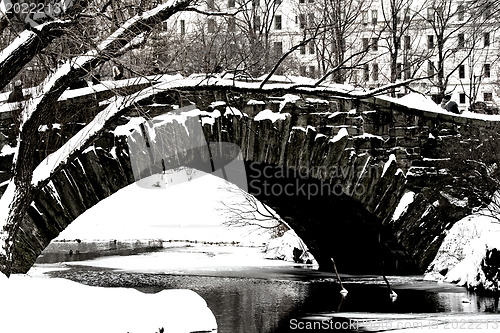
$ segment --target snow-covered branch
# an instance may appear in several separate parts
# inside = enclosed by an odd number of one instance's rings
[[[101,63],[120,54],[123,49],[138,36],[148,32],[157,24],[166,20],[174,14],[193,4],[195,0],[172,0],[153,9],[131,18],[94,49],[81,56],[68,60],[57,72],[46,79],[38,95],[33,97],[32,101],[23,112],[23,117],[21,127],[18,153],[14,161],[29,161],[32,153],[32,138],[36,136],[39,126],[52,115],[51,108],[72,82],[86,74]],[[23,174],[29,178],[33,168],[23,163],[15,163],[15,172],[16,176]]]
[[[0,88],[4,88],[18,73],[18,72],[42,50],[49,45],[52,40],[63,34],[64,29],[75,23],[71,21],[64,21],[58,20],[56,21],[48,22],[29,30],[25,30],[8,46],[0,52]]]

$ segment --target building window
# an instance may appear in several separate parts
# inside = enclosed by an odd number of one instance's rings
[[[261,24],[261,20],[259,15],[255,15],[253,20],[254,22],[254,32],[256,32],[260,30]]]
[[[237,49],[237,48],[236,44],[232,43],[230,43],[229,46],[229,55],[230,57],[234,57],[236,53]]]
[[[308,16],[308,21],[307,23],[308,27],[313,27],[314,25],[315,20],[314,13],[309,13]]]
[[[459,77],[460,79],[464,79],[465,77],[465,65],[460,65],[459,68]]]
[[[275,18],[275,30],[281,30],[282,28],[282,16],[280,15],[276,15]]]
[[[207,0],[207,3],[208,9],[213,10],[215,10],[215,0]]]
[[[274,42],[274,48],[273,46],[275,56],[280,57],[282,56],[283,52],[283,45],[281,41],[276,41],[278,42]]]
[[[304,44],[300,46],[300,53],[301,55],[305,55],[306,53],[306,48],[305,44]]]
[[[486,92],[483,94],[483,98],[485,102],[492,101],[493,101],[493,97],[491,92]]]
[[[459,21],[463,21],[464,20],[465,12],[465,8],[463,4],[459,4],[457,7],[457,18]]]
[[[207,21],[207,29],[208,33],[215,33],[216,28],[216,24],[215,19],[211,18],[210,17]]]
[[[378,23],[378,11],[376,10],[372,10],[371,15],[372,13],[372,24],[375,25]]]
[[[396,39],[396,44],[397,42],[396,48],[397,50],[401,50],[401,37],[398,36]]]
[[[260,6],[260,0],[252,0],[252,6],[255,8]]]
[[[466,102],[466,97],[465,93],[460,93],[459,96],[459,104],[465,104]]]
[[[459,33],[461,34],[458,34],[458,48],[464,48],[465,46],[465,38],[463,33]]]
[[[369,39],[367,38],[362,38],[363,51],[364,50],[368,50],[369,46]]]
[[[362,24],[367,25],[368,23],[368,11],[362,11]]]
[[[358,83],[358,70],[353,70],[351,74],[350,82],[355,85],[359,84]]]
[[[405,45],[405,49],[407,50],[411,49],[411,41],[410,36],[404,36]]]
[[[368,64],[364,64],[363,71],[363,78],[365,82],[369,81],[369,66]]]
[[[300,2],[301,4],[306,2],[304,1],[306,0],[299,0],[299,4]]]
[[[430,22],[434,21],[434,12],[435,14],[434,8],[430,7],[428,8],[427,9],[427,20]]]
[[[228,31],[230,32],[234,32],[236,29],[236,22],[234,17],[230,17],[229,19],[228,17]]]
[[[486,47],[490,46],[490,34],[489,32],[485,32],[484,35],[484,47]]]
[[[372,51],[378,51],[378,38],[372,38],[371,41],[371,45]]]
[[[406,80],[411,78],[411,67],[409,63],[407,62],[405,62],[404,65],[404,79]]]
[[[274,4],[277,6],[279,6],[281,4],[282,0],[274,0]]]
[[[185,20],[180,20],[180,32],[181,36],[184,36],[185,34]]]
[[[434,49],[434,35],[428,35],[427,38],[427,43],[428,49]]]
[[[401,80],[402,78],[402,63],[397,63],[396,66],[396,79]]]
[[[487,20],[491,18],[491,3],[487,3],[482,6],[484,6],[483,13],[483,19],[486,20]]]
[[[315,54],[315,45],[313,41],[310,41],[309,44],[309,54]]]
[[[484,64],[483,73],[485,78],[490,78],[491,76],[491,65],[489,64]]]
[[[316,70],[315,66],[309,66],[309,76],[312,78],[316,78]]]
[[[379,65],[376,63],[374,64],[373,65],[372,77],[373,81],[378,81],[379,77]]]
[[[228,0],[228,7],[230,8],[234,8],[236,5],[236,0]]]
[[[300,66],[299,69],[299,75],[302,76],[306,76],[307,67],[305,66]]]
[[[404,23],[409,23],[411,18],[410,17],[410,9],[408,6],[404,11]]]
[[[427,68],[427,74],[429,77],[434,75],[434,63],[432,61],[428,61]]]
[[[304,14],[300,14],[299,17],[299,21],[300,29],[305,29],[307,26],[306,19],[306,15]]]

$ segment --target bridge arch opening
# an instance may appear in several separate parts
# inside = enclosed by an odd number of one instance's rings
[[[323,270],[333,270],[330,258],[334,259],[340,272],[350,274],[415,274],[419,272],[418,267],[397,242],[389,229],[383,226],[379,219],[351,197],[334,189],[331,184],[327,184],[295,170],[262,163],[246,162],[248,192],[278,213],[305,243]],[[238,242],[238,232],[228,232],[224,235],[214,235],[227,228],[212,228],[221,223],[215,221],[222,218],[219,212],[212,209],[217,200],[228,200],[232,192],[220,195],[222,179],[214,181],[215,176],[207,175],[195,180],[203,171],[186,168],[179,172],[184,179],[177,179],[175,183],[186,183],[167,189],[147,189],[134,183],[125,187],[85,212],[69,225],[57,239],[71,240],[88,239],[105,242],[135,239],[151,246],[162,246],[153,242],[161,239],[171,242],[190,242],[225,243]],[[256,238],[256,242],[270,240],[268,236]],[[178,193],[187,201],[179,201]],[[204,233],[202,237],[192,233]],[[71,252],[76,255],[77,246]],[[70,253],[64,253],[67,260]],[[111,226],[106,227],[107,220]],[[183,188],[181,192],[174,190]],[[184,228],[178,228],[183,223]]]
[[[247,175],[249,187],[249,192],[261,201],[272,208],[287,222],[306,244],[318,262],[321,269],[333,270],[332,257],[335,261],[340,272],[355,274],[415,274],[421,271],[414,261],[398,243],[390,229],[382,224],[379,218],[365,208],[362,204],[346,194],[342,184],[332,184],[314,178],[298,170],[263,163],[247,162]]]
[[[39,263],[47,263],[53,260],[68,261],[83,260],[117,254],[131,254],[180,247],[189,250],[197,246],[204,247],[208,254],[206,259],[210,259],[210,246],[216,254],[220,248],[211,245],[247,247],[252,252],[270,240],[271,235],[252,226],[234,228],[226,225],[222,202],[229,200],[239,202],[244,198],[233,198],[235,192],[224,190],[235,186],[225,182],[221,179],[194,169],[183,168],[169,171],[163,176],[168,179],[169,185],[165,188],[139,186],[135,183],[126,186],[87,210],[66,227],[49,245],[38,260]],[[198,252],[193,250],[192,264],[204,264],[198,262]],[[233,255],[226,256],[223,251],[222,261],[234,265],[230,261]],[[176,261],[172,263],[173,267],[180,264],[176,257],[172,256]],[[156,265],[150,259],[140,266],[150,263]],[[164,267],[168,272],[168,258]],[[155,185],[155,178],[150,182]],[[160,267],[150,267],[156,269]]]

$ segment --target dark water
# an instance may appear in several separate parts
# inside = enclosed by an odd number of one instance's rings
[[[247,333],[292,332],[290,321],[312,314],[339,312],[406,313],[469,313],[498,312],[498,306],[493,298],[483,297],[468,293],[465,289],[449,284],[440,284],[423,281],[421,277],[389,277],[392,286],[399,296],[395,303],[391,302],[387,288],[382,278],[377,276],[343,276],[344,287],[350,291],[345,299],[339,293],[340,287],[336,279],[332,274],[308,269],[289,267],[248,268],[221,270],[214,272],[191,272],[187,275],[126,272],[93,267],[69,266],[70,270],[51,272],[50,276],[66,278],[90,285],[110,287],[130,287],[149,293],[154,293],[166,288],[183,288],[193,290],[203,297],[216,317],[220,333],[243,332]],[[470,299],[468,303],[463,302],[464,298]]]

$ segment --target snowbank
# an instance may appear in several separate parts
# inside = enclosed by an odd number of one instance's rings
[[[90,287],[62,279],[44,279],[13,275],[9,280],[0,276],[0,293],[2,297],[0,304],[1,319],[0,324],[2,332],[76,333],[103,332],[157,332],[162,326],[168,333],[201,331],[206,332],[215,332],[217,328],[215,317],[203,299],[191,290],[164,290],[156,294],[144,294],[134,289]]]
[[[304,263],[317,264],[313,256],[309,252],[307,247],[301,239],[297,235],[293,230],[288,230],[280,237],[272,239],[267,246],[265,258],[268,259],[277,259],[286,261]],[[294,250],[298,251],[295,255]]]
[[[494,218],[482,215],[478,213],[464,218],[453,225],[444,240],[434,260],[429,267],[426,275],[426,279],[431,280],[438,280],[455,283],[473,290],[486,290],[493,291],[498,289],[498,281],[491,281],[485,272],[483,264],[488,250],[496,249],[500,251],[500,224]]]
[[[436,112],[441,113],[450,113],[445,110],[439,105],[434,102],[431,98],[422,94],[414,93],[410,93],[400,98],[395,100],[398,103],[412,108],[416,108],[423,110]]]

